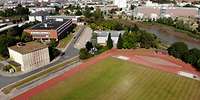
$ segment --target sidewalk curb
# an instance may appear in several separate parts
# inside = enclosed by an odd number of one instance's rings
[[[69,61],[78,57],[79,56],[76,56],[67,60],[57,64],[44,70],[41,70],[40,72],[32,74],[33,75],[28,76],[25,78],[17,81],[6,86],[1,88],[0,91],[0,93],[3,93],[4,95],[8,95],[9,93],[8,94],[4,94],[2,91],[4,89],[12,85],[16,84],[16,83],[27,79],[28,78],[29,78],[37,74],[45,71],[51,68],[60,64],[62,64]]]

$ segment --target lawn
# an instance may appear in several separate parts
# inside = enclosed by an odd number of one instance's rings
[[[70,41],[73,37],[73,34],[71,33],[59,41],[58,49],[59,48],[65,48]]]
[[[124,61],[114,58],[110,57],[94,65],[92,65],[86,69],[79,72],[73,76],[61,82],[56,85],[51,87],[30,98],[33,100],[199,100],[200,96],[200,81],[194,80],[168,73],[152,69],[130,62]]]
[[[47,69],[37,73],[38,74],[34,74],[28,77],[23,79],[24,80],[19,81],[14,84],[10,85],[3,89],[2,90],[3,93],[6,94],[10,93],[10,91],[11,91],[15,88],[19,88],[19,87],[29,83],[30,82],[35,80],[39,80],[42,76],[49,75],[47,74],[55,72],[57,71],[65,67],[64,66],[64,65],[69,64],[69,65],[75,63],[73,62],[77,62],[77,57],[73,58],[60,64],[53,66]]]

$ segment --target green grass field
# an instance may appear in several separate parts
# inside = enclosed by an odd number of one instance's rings
[[[163,72],[145,67],[140,65],[110,57],[94,65],[92,65],[86,69],[81,71],[73,76],[46,90],[30,98],[33,100],[200,100],[200,81],[197,81],[172,74]]]

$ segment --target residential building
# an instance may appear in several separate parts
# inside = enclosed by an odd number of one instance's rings
[[[114,0],[114,5],[116,5],[120,8],[126,8],[127,6],[127,0]]]
[[[79,22],[79,20],[81,16],[69,16],[63,15],[60,15],[56,16],[46,16],[46,20],[53,19],[59,19],[57,18],[64,19],[72,19],[72,23],[77,24],[75,23]]]
[[[25,32],[29,33],[32,37],[34,39],[39,39],[44,40],[49,39],[47,40],[51,39],[55,39],[58,40],[64,36],[65,35],[72,24],[72,19],[64,19],[59,18],[55,19],[50,19],[36,25],[30,28],[24,30],[24,32]]]
[[[134,17],[142,19],[155,19],[155,20],[161,17],[170,17],[174,18],[179,17],[198,17],[199,15],[199,9],[197,8],[192,8],[176,7],[137,7],[134,12]],[[183,12],[187,12],[188,13],[183,13]]]
[[[42,22],[46,20],[46,16],[48,16],[50,14],[46,11],[37,11],[39,12],[31,13],[29,16],[29,21],[31,22],[38,21]]]
[[[53,7],[29,7],[29,11],[32,13],[34,13],[40,11],[47,11],[49,13],[54,13],[55,12],[55,8]]]
[[[106,43],[106,42],[108,38],[109,32],[111,35],[111,39],[113,40],[113,44],[115,48],[118,41],[119,35],[120,33],[122,35],[126,32],[124,31],[95,31],[93,32],[97,34],[97,43],[101,45],[104,45],[105,47]]]
[[[20,64],[21,66],[21,71],[30,71],[39,67],[46,65],[50,63],[50,59],[49,54],[48,46],[37,42],[30,42],[26,43],[18,43],[17,45],[13,46],[12,46],[8,48],[10,57],[11,59],[12,60]]]

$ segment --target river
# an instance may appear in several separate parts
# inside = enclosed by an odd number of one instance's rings
[[[158,31],[160,30],[155,28],[154,28],[151,28],[147,29],[143,29],[149,32],[154,33],[159,39],[160,37],[161,42],[165,43],[169,45],[174,43],[175,42],[183,42],[187,44],[190,49],[192,48],[196,48],[200,49],[200,42],[194,41],[188,41],[183,38],[173,35],[175,34],[170,34]]]

